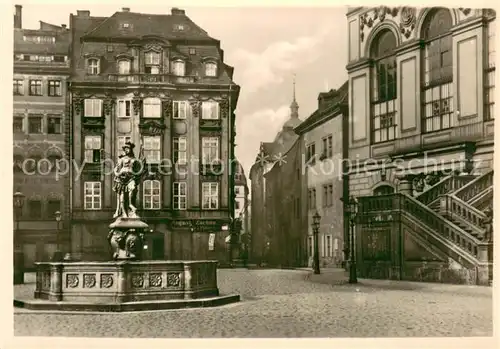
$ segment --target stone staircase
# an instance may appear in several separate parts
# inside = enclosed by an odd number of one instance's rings
[[[442,257],[443,264],[450,263],[457,269],[465,271],[470,279],[476,279],[472,283],[485,284],[492,280],[492,242],[485,239],[485,227],[483,223],[487,217],[484,210],[493,204],[493,170],[479,176],[461,175],[453,175],[446,177],[425,191],[415,197],[400,193],[376,197],[360,197],[360,210],[361,216],[380,215],[385,213],[396,214],[399,218],[400,223],[399,232],[403,238],[408,233],[420,241],[420,246],[425,245],[423,249],[432,250]]]

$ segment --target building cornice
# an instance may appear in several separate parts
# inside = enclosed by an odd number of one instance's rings
[[[347,66],[346,64],[346,69],[348,72],[349,73],[353,71],[359,70],[364,68],[369,67],[372,65],[373,60],[369,58],[363,58],[359,60],[348,64]]]
[[[348,111],[346,105],[336,105],[334,108],[326,112],[321,113],[315,120],[308,123],[308,118],[302,123],[294,129],[297,134],[300,135],[304,134],[313,130],[319,126]],[[315,118],[315,115],[310,116]]]

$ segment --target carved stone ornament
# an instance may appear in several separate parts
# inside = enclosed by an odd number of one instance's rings
[[[43,289],[50,289],[51,283],[51,277],[50,272],[44,272],[43,275]]]
[[[134,112],[135,114],[139,114],[141,109],[142,104],[142,100],[138,92],[134,92],[134,95],[132,101]]]
[[[471,8],[459,8],[459,9],[463,14],[467,16],[468,15],[471,13]]]
[[[73,102],[74,108],[76,113],[80,114],[82,112],[83,108],[83,99],[80,93],[76,92],[73,96]]]
[[[167,276],[167,287],[176,287],[180,286],[180,274],[178,273],[168,273]]]
[[[67,287],[74,288],[78,287],[79,283],[79,279],[77,274],[67,274],[66,281]]]
[[[229,113],[229,99],[227,98],[223,98],[219,103],[219,108],[221,117],[223,118],[227,118]]]
[[[149,276],[149,285],[152,287],[161,287],[162,285],[162,274],[160,273],[151,273]]]
[[[100,282],[101,288],[110,288],[113,284],[113,275],[111,274],[101,274],[100,278]]]
[[[86,288],[91,288],[95,287],[96,283],[96,275],[94,274],[84,274],[83,277],[84,283],[83,281],[83,286]]]
[[[151,120],[146,121],[145,122],[143,118],[141,121],[143,121],[139,126],[140,129],[142,134],[155,135],[162,135],[166,126],[160,122]]]
[[[403,7],[401,11],[401,15],[400,28],[401,33],[408,39],[415,28],[416,20],[416,8],[410,7]]]
[[[103,107],[105,116],[109,116],[111,114],[114,103],[115,105],[115,101],[112,97],[110,93],[106,93],[106,96],[103,104],[105,105]]]
[[[163,117],[166,119],[171,119],[172,117],[172,106],[173,104],[172,99],[168,98],[166,98],[162,100]]]
[[[192,111],[193,118],[194,117],[199,117],[200,111],[200,106],[201,102],[198,100],[190,100],[190,103],[189,101]]]
[[[372,16],[367,13],[361,15],[359,19],[360,19],[360,39],[363,43],[365,37],[364,30],[365,26],[370,28],[376,25],[377,21],[382,22],[384,21],[387,15],[391,15],[392,17],[396,17],[399,12],[399,7],[395,7],[391,8],[385,6],[381,6],[374,9]]]
[[[143,274],[134,274],[133,276],[132,274],[131,280],[132,286],[136,288],[142,288],[144,285],[144,278]]]

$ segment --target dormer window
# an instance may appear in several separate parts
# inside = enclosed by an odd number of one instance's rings
[[[130,67],[131,65],[129,60],[128,60],[123,59],[118,61],[118,68],[119,74],[125,74],[123,75],[130,74]]]
[[[87,61],[87,73],[90,75],[98,75],[100,72],[100,64],[99,59],[95,58],[89,58]]]
[[[145,73],[148,74],[159,74],[160,70],[160,60],[161,62],[160,53],[158,52],[147,52],[145,55]]]
[[[176,61],[172,62],[172,71],[173,75],[178,76],[184,76],[185,74],[185,65],[184,61],[180,60],[174,60]]]
[[[129,28],[130,26],[130,24],[128,23],[123,23],[122,26],[124,28]]]
[[[217,64],[214,62],[206,62],[205,65],[205,75],[210,77],[214,77],[217,76]]]
[[[183,31],[185,29],[183,24],[175,24],[174,26],[174,30],[177,31]]]

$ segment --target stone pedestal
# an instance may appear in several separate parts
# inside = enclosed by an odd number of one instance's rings
[[[140,260],[142,256],[144,241],[144,235],[148,228],[147,224],[138,218],[128,218],[118,217],[116,221],[109,225],[110,231],[108,235],[108,240],[113,251],[113,260]]]
[[[14,285],[19,284],[23,284],[24,282],[24,253],[18,250],[15,250],[14,253]]]

